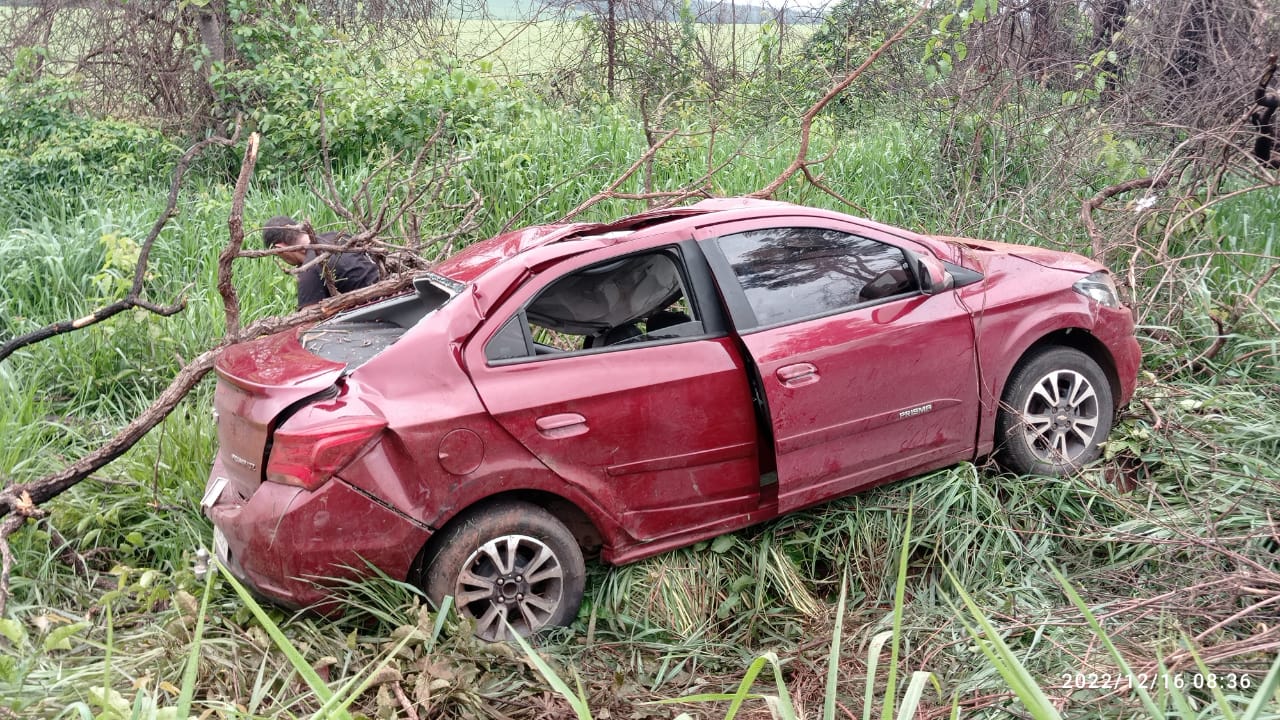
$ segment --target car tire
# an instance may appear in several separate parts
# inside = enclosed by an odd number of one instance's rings
[[[1112,427],[1114,404],[1111,387],[1104,372],[1095,360],[1078,350],[1064,347],[1048,347],[1028,356],[1017,365],[1006,385],[996,423],[996,459],[1006,469],[1021,474],[1063,476],[1076,471],[1099,457],[1102,443],[1106,440]]]
[[[568,528],[546,509],[527,502],[503,501],[485,506],[452,522],[433,540],[423,579],[425,593],[439,607],[445,596],[453,596],[458,613],[475,621],[477,638],[495,643],[509,638],[508,626],[525,637],[545,627],[567,625],[575,619],[583,597],[586,568],[581,548]]]

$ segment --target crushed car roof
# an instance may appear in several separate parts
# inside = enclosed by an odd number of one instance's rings
[[[806,208],[784,202],[746,198],[715,198],[701,201],[693,205],[647,211],[606,223],[577,223],[533,226],[509,232],[474,244],[433,267],[433,272],[466,283],[472,282],[498,264],[539,247],[553,243],[590,237],[616,240],[645,228],[683,218],[737,210],[794,209],[801,210]]]

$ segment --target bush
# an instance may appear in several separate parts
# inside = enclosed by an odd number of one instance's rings
[[[0,82],[0,189],[19,194],[38,188],[43,192],[73,194],[94,177],[114,183],[132,183],[148,180],[167,171],[177,147],[158,131],[133,122],[93,118],[77,113],[75,107],[82,94],[73,82],[60,79],[28,79],[20,66]]]
[[[330,155],[336,164],[353,164],[387,152],[412,151],[433,134],[442,116],[451,136],[472,136],[504,124],[523,112],[524,102],[500,98],[496,82],[463,70],[424,61],[391,68],[376,51],[356,48],[350,39],[317,21],[305,7],[244,0],[233,37],[238,61],[214,73],[213,85],[225,112],[241,111],[263,136],[262,155],[270,160],[259,167],[259,173],[277,177],[294,176],[300,167],[314,166],[322,155],[320,126],[323,114]],[[256,8],[257,14],[249,19],[248,6]]]

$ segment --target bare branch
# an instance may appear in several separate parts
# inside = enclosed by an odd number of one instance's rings
[[[567,222],[596,204],[612,197],[614,192],[619,186],[633,175],[653,157],[661,147],[678,134],[678,128],[669,131],[650,146],[642,156],[603,190],[588,199],[560,218],[557,222]]]
[[[231,209],[228,221],[229,235],[229,242],[219,257],[218,266],[218,290],[223,300],[226,335],[232,339],[240,336],[240,309],[238,297],[233,280],[233,262],[241,250],[244,238],[243,227],[243,214],[244,198],[256,164],[260,136],[255,132],[250,134],[241,167],[233,194]]]
[[[406,272],[362,289],[327,299],[284,317],[269,317],[257,321],[216,343],[213,347],[186,363],[166,388],[147,409],[130,422],[105,444],[58,472],[28,483],[15,483],[0,490],[0,518],[16,510],[21,514],[30,504],[39,505],[60,494],[122,455],[167,417],[210,370],[223,349],[237,342],[280,332],[329,317],[339,312],[410,287],[413,275]]]
[[[1105,241],[1093,218],[1093,212],[1107,200],[1118,195],[1140,189],[1158,189],[1168,184],[1171,174],[1166,171],[1144,178],[1136,178],[1104,188],[1082,204],[1081,219],[1090,238],[1093,257],[1100,262],[1104,261],[1106,248]]]
[[[330,143],[327,128],[327,116],[325,110],[323,89],[317,96],[317,108],[319,115],[319,131],[321,144],[322,172],[323,181],[327,194],[321,195],[312,188],[312,192],[318,196],[335,214],[344,219],[363,228],[363,226],[342,202],[334,182],[333,177]]]
[[[839,201],[857,210],[865,215],[871,215],[869,211],[860,205],[846,198],[821,181],[821,177],[815,177],[810,170],[811,164],[806,164],[801,167],[801,171],[810,184]]]
[[[842,80],[830,88],[825,95],[812,105],[801,117],[800,128],[801,133],[800,144],[795,157],[789,166],[764,188],[747,195],[756,198],[772,198],[778,190],[808,163],[808,155],[813,121],[829,103],[851,86],[881,55],[903,39],[908,31],[917,24],[929,9],[929,3],[924,3],[917,11],[896,33],[887,39],[875,50],[858,67]]]

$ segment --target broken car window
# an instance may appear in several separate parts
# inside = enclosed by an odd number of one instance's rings
[[[573,272],[552,283],[534,298],[520,314],[510,320],[486,345],[486,357],[491,361],[601,349],[613,346],[700,335],[702,327],[685,293],[683,276],[678,258],[672,252],[658,251],[637,254],[599,264]]]

